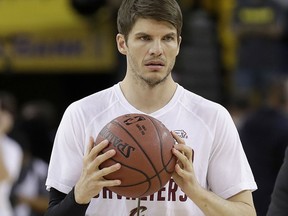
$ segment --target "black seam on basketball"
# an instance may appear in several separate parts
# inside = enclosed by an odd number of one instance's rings
[[[144,183],[148,183],[148,188],[145,192],[138,196],[141,197],[144,195],[150,190],[151,186],[151,180],[157,176],[158,175],[154,175],[150,177],[146,174],[140,170],[134,168],[126,165],[121,164],[121,166],[124,166],[133,170],[139,171],[141,173],[146,177],[146,180],[133,184],[125,185],[121,185],[123,184],[116,186],[113,187],[118,188],[122,188],[140,185]],[[165,170],[167,172],[164,167],[163,169],[159,170],[158,174],[162,173]],[[120,162],[114,159],[110,158],[110,160],[114,161],[116,163],[120,163]],[[159,188],[160,190],[164,185]],[[173,172],[169,172],[167,173],[171,173]],[[157,192],[156,190],[154,193]]]
[[[157,170],[150,158],[148,154],[147,154],[139,143],[131,133],[124,127],[118,122],[114,120],[110,123],[113,123],[117,125],[123,129],[123,130],[127,132],[126,133],[130,135],[130,136],[142,151],[148,160],[154,171],[158,178],[160,185],[160,189],[162,186],[162,182]],[[151,121],[151,120],[149,117],[148,119]],[[155,126],[153,123],[154,127],[155,129]]]
[[[142,174],[146,177],[146,180],[139,182],[135,184],[123,185],[122,184],[118,186],[114,186],[117,188],[118,187],[127,187],[136,186],[144,183],[148,183],[148,187],[146,191],[140,195],[138,196],[141,197],[149,191],[151,187],[151,179],[152,179],[157,175],[155,175],[150,178],[149,177],[147,174],[138,169],[136,169],[133,167],[123,164],[123,163],[116,160],[112,158],[108,159],[111,160],[115,162],[116,163],[120,163],[122,167],[123,166],[136,171],[141,173]],[[103,154],[102,150],[100,153]]]
[[[146,180],[140,182],[135,184],[125,185],[121,185],[116,187],[127,187],[136,185],[141,184],[147,181],[148,180],[149,182],[149,186],[151,184],[150,180],[156,177],[157,176],[156,174],[151,176],[150,178],[147,174],[146,174],[140,170],[130,166],[123,164],[120,162],[112,158],[109,159],[113,161],[116,163],[121,163],[121,167],[122,166],[129,168],[133,170],[138,171],[141,173],[143,173],[146,178]],[[172,172],[174,171],[170,172],[165,169],[165,166],[162,166],[164,167],[157,172],[157,173],[161,173],[165,170],[168,173],[174,173]],[[171,159],[169,161],[166,166],[168,166],[170,162],[173,158],[172,156]]]
[[[113,158],[110,158],[110,160],[114,161],[116,163],[120,163],[122,167],[123,166],[126,167],[132,170],[139,172],[145,176],[146,178],[147,179],[140,183],[142,183],[148,181],[150,182],[148,182],[149,184],[149,189],[151,185],[150,179],[151,179],[147,174],[140,170],[122,163],[118,161]],[[132,184],[130,185],[126,185],[129,186],[138,185],[136,184]]]
[[[162,165],[167,173],[174,173],[172,172],[171,172],[166,169],[169,164],[173,158],[173,154],[172,156],[169,160],[167,164],[165,164],[163,156],[163,146],[162,139],[159,139],[160,142],[161,155],[161,159]],[[151,119],[151,120],[153,124],[156,129],[158,136],[158,138],[160,138],[161,134],[160,136],[161,133],[159,131],[159,127],[158,129],[156,122],[155,124],[153,119]],[[154,120],[158,121],[157,119]]]
[[[164,166],[165,168],[165,165],[163,159],[163,154],[162,156],[163,152],[163,148],[162,139],[160,139],[160,135],[159,130],[156,124],[155,124],[153,119],[149,118],[152,123],[153,124],[156,131],[158,140],[159,140],[160,146],[160,156],[163,168]],[[159,175],[160,183],[160,187],[161,189],[163,185],[162,180]]]
[[[163,169],[164,168],[166,172],[170,174],[174,172],[174,168],[172,171],[170,171],[167,169],[166,169],[172,160],[174,160],[174,157],[173,154],[166,165],[163,165]]]
[[[121,167],[122,166],[126,167],[141,173],[142,174],[146,177],[146,180],[136,183],[127,185],[124,185],[122,184],[114,187],[118,188],[122,188],[140,185],[144,183],[148,183],[148,185],[146,191],[139,195],[139,197],[141,197],[149,191],[151,187],[151,179],[153,179],[156,175],[153,176],[149,178],[149,176],[145,173],[138,169],[135,169],[135,168],[121,163]],[[118,161],[114,159],[110,158],[110,160],[114,161],[116,163],[120,163],[119,161]]]

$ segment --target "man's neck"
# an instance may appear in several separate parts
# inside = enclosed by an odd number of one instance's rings
[[[152,113],[160,109],[166,105],[172,98],[176,90],[177,86],[177,84],[172,80],[167,80],[167,83],[160,84],[152,87],[135,85],[131,84],[124,79],[120,84],[121,89],[125,97],[129,103],[137,109],[147,114]]]

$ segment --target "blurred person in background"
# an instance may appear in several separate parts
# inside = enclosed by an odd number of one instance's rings
[[[287,54],[288,56],[287,31],[288,22],[287,15],[287,4],[284,4],[282,0],[237,0],[234,12],[233,27],[238,42],[237,55],[237,63],[234,76],[235,86],[235,91],[249,97],[252,105],[257,106],[259,105],[261,99],[261,95],[270,81],[271,77],[280,76],[284,74],[288,74],[288,69]]]
[[[29,142],[31,153],[36,156],[48,163],[50,157],[50,153],[52,149],[54,137],[56,132],[56,128],[58,123],[57,120],[57,110],[53,103],[48,100],[42,99],[35,99],[37,100],[28,101],[22,106],[21,111],[21,120],[19,125],[19,129],[25,135],[28,142]]]
[[[12,216],[13,214],[11,205],[9,197],[11,190],[13,184],[17,179],[21,170],[21,166],[23,155],[23,153],[20,146],[15,140],[8,136],[8,133],[12,130],[14,123],[16,111],[16,100],[14,96],[7,92],[0,91],[0,96],[0,216]]]
[[[269,206],[267,216],[287,216],[288,214],[288,207],[287,203],[288,197],[288,146],[286,149],[285,158],[283,163],[278,174],[273,192],[271,202]]]
[[[48,166],[46,162],[39,158],[32,155],[31,150],[29,146],[25,144],[26,145],[22,145],[24,152],[24,158],[22,164],[22,168],[18,179],[13,186],[10,197],[14,212],[14,216],[42,216],[47,208],[48,206],[48,194],[45,188],[45,182],[47,174]]]
[[[233,25],[238,41],[238,47],[237,54],[238,60],[234,76],[235,84],[234,93],[246,98],[252,111],[246,118],[239,130],[240,137],[245,151],[258,185],[258,189],[254,194],[254,201],[257,215],[262,216],[266,215],[271,195],[276,178],[284,157],[284,153],[285,149],[288,144],[288,120],[284,109],[287,104],[283,80],[285,80],[288,74],[288,64],[287,60],[288,52],[287,34],[288,24],[288,11],[286,6],[282,0],[237,0],[234,15]]]
[[[285,79],[276,78],[270,80],[270,83],[267,87],[265,95],[263,95],[263,101],[260,107],[249,114],[239,130],[239,134],[249,162],[253,171],[255,179],[258,185],[258,190],[253,193],[255,207],[258,216],[262,216],[266,215],[274,185],[277,175],[283,161],[285,149],[288,145],[288,122],[287,111],[285,110],[287,103],[287,92],[285,86]]]
[[[21,120],[18,126],[18,139],[20,139],[24,152],[24,158],[21,173],[19,179],[14,185],[11,194],[11,199],[14,208],[15,216],[42,216],[48,207],[48,203],[49,195],[46,189],[45,182],[47,177],[48,163],[44,154],[49,152],[54,138],[54,133],[53,126],[56,112],[53,104],[45,100],[27,101],[22,107],[21,112]],[[42,151],[38,150],[42,148]]]

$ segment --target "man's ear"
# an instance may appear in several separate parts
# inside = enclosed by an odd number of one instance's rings
[[[178,41],[179,46],[180,46],[182,41],[182,37],[180,35]]]
[[[118,50],[121,54],[126,55],[127,53],[126,49],[127,51],[127,48],[125,38],[123,34],[118,33],[116,36],[116,39]]]
[[[182,38],[183,37],[179,36],[178,41],[178,47],[177,56],[179,54],[181,42],[182,42]]]

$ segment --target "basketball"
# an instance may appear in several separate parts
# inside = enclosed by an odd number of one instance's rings
[[[104,177],[105,179],[110,180],[118,179],[121,180],[121,185],[107,188],[119,195],[132,198],[138,198],[148,196],[156,192],[166,185],[173,173],[176,162],[176,157],[172,154],[172,150],[174,143],[174,139],[168,129],[158,120],[150,116],[142,114],[127,114],[118,117],[109,122],[100,132],[96,140],[97,144],[105,139],[109,141],[108,147],[103,150],[103,153],[111,149],[115,149],[116,153],[113,157],[102,163],[99,168],[108,167],[116,163],[120,163],[122,168]]]

